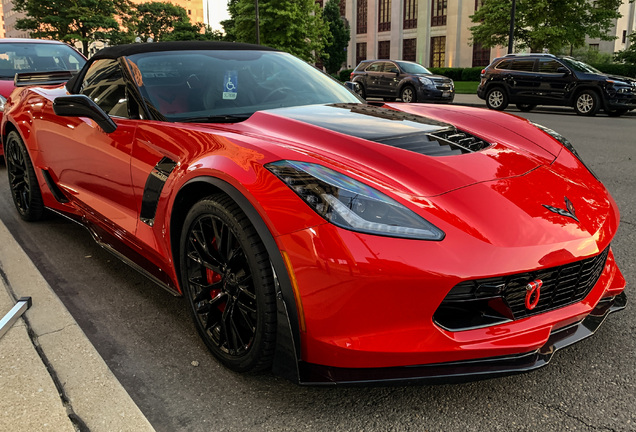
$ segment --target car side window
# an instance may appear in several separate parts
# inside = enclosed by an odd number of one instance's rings
[[[534,59],[519,59],[513,61],[511,66],[510,69],[517,71],[532,72],[533,70],[534,65],[535,61]]]
[[[399,73],[399,68],[394,63],[386,62],[384,68],[384,72]]]
[[[383,67],[383,62],[376,62],[372,64],[365,70],[368,72],[381,72]]]
[[[564,67],[561,63],[553,59],[539,59],[538,71],[544,73],[557,73],[557,71],[560,67]]]
[[[119,117],[130,118],[129,111],[129,105],[127,96],[126,85],[120,64],[117,60],[111,59],[102,59],[92,63],[83,80],[80,93],[85,95],[92,99],[95,103],[109,115]]]
[[[512,62],[511,60],[503,60],[495,67],[498,69],[510,69]]]

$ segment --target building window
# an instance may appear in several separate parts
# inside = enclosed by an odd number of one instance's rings
[[[623,30],[622,35],[622,42],[623,44],[626,43],[627,35],[627,31],[625,30]]]
[[[357,0],[357,17],[356,21],[357,25],[357,34],[367,34],[367,0]]]
[[[404,0],[404,15],[403,28],[408,29],[417,28],[417,8],[418,0]]]
[[[402,59],[408,61],[416,61],[416,38],[410,39],[403,39],[403,52]]]
[[[367,59],[367,44],[368,43],[365,42],[361,43],[357,43],[356,46],[356,64],[358,64],[362,61]]]
[[[340,0],[339,5],[340,10],[340,14],[341,16],[345,16],[346,12],[346,0]]]
[[[590,50],[599,51],[599,44],[589,44],[589,48]]]
[[[391,14],[390,16],[391,8],[391,0],[379,0],[378,19],[378,31],[380,32],[385,31],[389,31],[391,28]]]
[[[473,49],[472,66],[474,67],[483,66],[487,66],[490,62],[490,48],[485,48],[480,44],[475,42],[473,45]]]
[[[447,0],[432,0],[431,26],[445,26],[447,22]]]
[[[431,37],[431,43],[430,66],[433,67],[445,67],[445,49],[446,39],[445,35],[440,37]]]
[[[323,2],[323,0],[316,0],[316,4],[317,4],[321,7],[319,8],[323,8],[324,7]]]
[[[389,59],[390,57],[390,41],[379,41],[378,44],[378,59]]]

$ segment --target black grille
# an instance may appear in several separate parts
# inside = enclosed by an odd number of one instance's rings
[[[436,322],[443,327],[454,331],[486,326],[523,318],[566,306],[580,301],[586,297],[597,282],[604,268],[609,251],[609,247],[596,256],[553,268],[493,278],[465,281],[453,287],[439,307],[434,316]],[[528,283],[538,279],[542,281],[539,301],[534,309],[528,310],[525,305],[526,287]]]
[[[590,291],[598,280],[605,265],[609,249],[607,249],[597,256],[547,270],[543,270],[515,276],[510,278],[506,285],[504,297],[515,319],[519,319],[571,304],[582,300]],[[526,283],[537,279],[543,280],[540,298],[536,308],[530,311],[525,308]]]

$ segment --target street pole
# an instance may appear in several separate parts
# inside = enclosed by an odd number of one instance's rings
[[[258,0],[255,0],[255,12],[256,38],[256,44],[260,45],[260,37],[259,18],[259,5]]]
[[[514,33],[515,18],[516,0],[512,0],[511,14],[510,21],[509,39],[508,48],[508,54],[509,54],[513,53]]]

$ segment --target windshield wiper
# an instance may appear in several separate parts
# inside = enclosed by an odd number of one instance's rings
[[[193,122],[197,123],[201,122],[222,123],[234,123],[243,121],[249,118],[252,114],[239,114],[235,115],[217,115],[202,117],[194,117],[175,120],[181,122]]]

